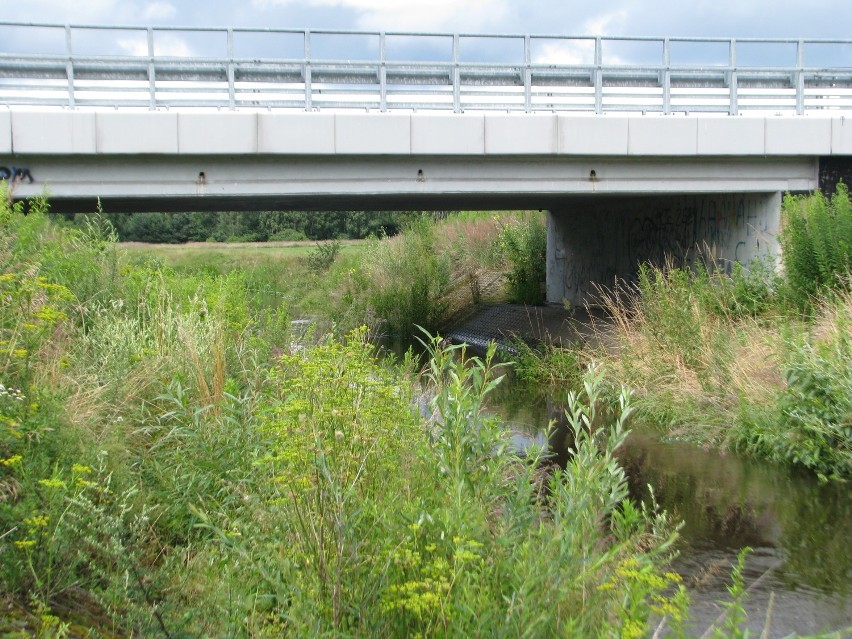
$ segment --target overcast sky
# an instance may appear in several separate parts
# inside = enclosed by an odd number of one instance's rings
[[[559,0],[104,0],[5,0],[2,17],[5,21],[114,25],[232,26],[286,28],[392,30],[579,35],[852,38],[852,0]],[[177,32],[157,39],[158,54],[204,54],[211,44],[200,37]],[[53,36],[18,38],[8,29],[0,29],[0,50],[23,49],[39,46],[62,47],[62,39]],[[566,48],[542,43],[534,57],[575,63],[589,53],[581,47]],[[143,34],[110,34],[113,52],[144,54]],[[325,44],[333,55],[342,50],[356,56],[359,43],[331,39]],[[75,39],[75,50],[88,46],[93,54],[101,46],[95,36]],[[834,63],[852,64],[852,46],[832,49],[831,56],[845,58]],[[245,42],[244,56],[255,55],[264,45]],[[791,49],[779,48],[779,56],[789,56]],[[723,50],[707,52],[714,57]],[[288,44],[279,43],[282,51]]]

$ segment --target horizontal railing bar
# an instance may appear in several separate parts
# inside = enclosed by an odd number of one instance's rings
[[[433,38],[437,37],[484,38],[501,38],[541,40],[595,41],[598,37],[587,35],[502,33],[450,32],[431,32],[324,29],[206,26],[161,25],[149,28],[155,33],[160,32],[239,33],[276,34],[355,35],[381,37],[420,37]],[[602,41],[615,42],[648,42],[663,43],[667,40],[671,43],[726,43],[734,41],[738,43],[795,44],[851,44],[852,39],[834,38],[756,37],[729,38],[721,37],[651,36],[622,36],[610,35],[599,37]],[[75,30],[128,31],[148,32],[149,26],[123,24],[110,25],[81,23],[68,25],[44,22],[24,22],[0,21],[0,27],[25,28],[47,28],[61,30],[70,29]]]
[[[424,63],[387,61],[383,63],[372,61],[281,59],[236,59],[153,57],[154,64],[159,68],[182,68],[187,70],[200,69],[223,68],[233,64],[236,69],[249,65],[270,65],[298,67],[309,64],[315,69],[333,68],[355,69],[374,71],[383,66],[389,70],[407,69],[411,72],[460,68],[464,70],[516,73],[528,68],[533,73],[545,71],[589,72],[600,70],[605,73],[646,73],[668,71],[675,73],[703,73],[717,75],[734,72],[741,74],[790,74],[802,72],[812,75],[852,75],[852,67],[800,66],[791,65],[766,67],[737,65],[733,66],[642,65],[542,64],[495,64],[475,62],[443,63],[430,62]],[[58,56],[45,57],[17,55],[13,57],[0,53],[0,71],[7,69],[60,69],[70,60],[78,68],[102,68],[106,70],[138,69],[147,68],[152,59],[139,56]]]
[[[164,107],[193,105],[229,108],[285,104],[307,110],[334,108],[401,109],[403,104],[417,104],[426,109],[536,111],[559,110],[681,112],[719,111],[733,114],[749,109],[803,112],[828,108],[852,109],[852,65],[843,56],[837,65],[807,64],[812,50],[822,45],[852,45],[852,39],[824,38],[756,38],[554,35],[541,34],[350,31],[334,29],[290,29],[210,26],[206,27],[24,23],[0,21],[0,28],[23,30],[34,28],[55,29],[64,35],[64,52],[48,54],[0,52],[0,103],[58,105],[72,108],[91,105]],[[75,53],[75,37],[91,29],[104,32],[129,31],[146,35],[147,45],[139,55]],[[184,56],[157,54],[157,35],[164,33],[227,35],[220,41],[208,38],[206,43],[221,50]],[[234,55],[234,41],[262,34],[297,36],[286,55]],[[388,58],[388,38],[439,39],[446,50],[422,60]],[[491,39],[521,43],[523,60],[466,60],[467,46]],[[359,59],[341,59],[337,53],[317,57],[315,43],[325,37],[354,36],[366,41],[367,49]],[[589,59],[573,64],[535,59],[535,47],[542,42],[581,44]],[[753,45],[748,51],[778,52],[773,46],[795,47],[796,63],[768,64],[737,64],[737,47]],[[672,46],[697,43],[726,44],[725,51],[700,64],[671,60]],[[610,50],[624,44],[650,45],[657,62],[604,63]]]
[[[504,38],[562,40],[594,41],[599,36],[541,33],[537,34],[507,33],[448,32],[432,31],[417,32],[404,30],[398,31],[327,29],[251,27],[161,25],[150,27],[155,33],[159,31],[168,32],[235,33],[252,33],[265,34],[269,33],[298,34],[310,33],[320,35],[349,35],[405,37],[421,37]],[[663,43],[666,39],[670,42],[723,43],[734,41],[738,43],[761,43],[794,44],[801,43],[846,44],[852,43],[852,39],[834,38],[755,37],[729,38],[724,37],[650,36],[625,36],[609,35],[599,37],[602,41],[617,41],[656,42]],[[110,31],[115,30],[145,32],[150,28],[146,26],[124,24],[106,25],[102,24],[72,23],[67,25],[47,22],[28,22],[0,21],[0,27],[42,28]]]

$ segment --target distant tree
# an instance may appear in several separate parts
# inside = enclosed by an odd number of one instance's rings
[[[221,211],[217,212],[181,212],[173,213],[151,212],[125,213],[108,212],[104,214],[114,226],[120,240],[156,243],[181,243],[189,241],[266,241],[274,239],[302,239],[319,240],[342,239],[360,239],[373,235],[396,235],[407,224],[422,216],[421,212],[389,211],[329,211],[325,212],[305,211]],[[86,215],[64,216],[77,224],[82,224]]]

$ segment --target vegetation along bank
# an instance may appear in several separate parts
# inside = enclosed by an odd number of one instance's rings
[[[637,401],[615,384],[644,379],[615,356],[590,367],[568,403],[575,453],[564,469],[546,471],[535,448],[519,459],[499,421],[483,409],[488,395],[501,381],[492,350],[478,360],[426,336],[428,361],[377,359],[365,327],[409,335],[415,322],[437,327],[498,292],[504,279],[516,300],[541,291],[534,268],[544,232],[540,214],[460,216],[440,224],[417,218],[399,238],[370,240],[354,247],[331,244],[275,265],[258,253],[251,268],[190,264],[167,266],[163,259],[119,249],[112,225],[99,215],[70,228],[49,220],[46,202],[32,202],[28,216],[2,196],[0,207],[0,538],[1,633],[50,637],[209,636],[566,636],[601,637],[684,636],[689,627],[689,593],[669,565],[678,524],[652,504],[629,500],[626,478],[615,455],[635,406],[651,415],[651,381],[638,385]],[[770,270],[739,273],[728,283],[671,269],[646,271],[640,284],[660,296],[707,294],[686,308],[712,308],[719,320],[746,327],[787,317],[779,336],[804,370],[823,371],[821,359],[840,363],[846,338],[832,330],[849,307],[843,287],[819,285],[817,295],[783,287]],[[743,560],[733,569],[731,595],[714,636],[742,636]],[[827,476],[843,476],[844,452],[820,453],[815,469]],[[320,317],[312,335],[294,333],[292,317]],[[701,349],[679,365],[704,380]],[[755,434],[761,412],[742,409]],[[668,415],[687,410],[671,399]],[[576,351],[578,360],[592,357],[590,347]]]

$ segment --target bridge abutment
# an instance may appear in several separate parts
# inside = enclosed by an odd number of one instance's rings
[[[617,279],[634,281],[641,263],[663,264],[668,257],[677,265],[690,264],[700,255],[713,258],[719,266],[728,270],[736,262],[747,264],[756,257],[777,254],[779,250],[777,236],[780,225],[781,192],[766,193],[678,195],[596,199],[578,199],[548,213],[547,280],[547,302],[566,303],[576,306],[595,302],[598,286],[612,287]]]

